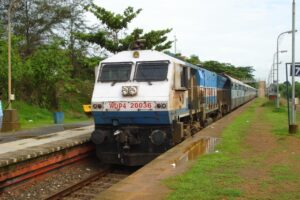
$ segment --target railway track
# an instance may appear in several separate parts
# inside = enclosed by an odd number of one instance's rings
[[[68,149],[65,149],[61,151],[46,155],[24,162],[20,162],[15,164],[10,167],[4,168],[0,170],[0,192],[7,187],[15,185],[27,180],[46,173],[53,170],[78,162],[92,156],[93,155],[94,147],[92,144],[86,144],[82,145]]]
[[[67,200],[82,200],[82,199],[86,200],[93,199],[97,195],[102,192],[109,188],[113,185],[117,183],[125,178],[130,175],[133,171],[127,169],[117,170],[113,168],[107,168],[102,171],[92,175],[89,177],[77,183],[65,188],[50,196],[45,199],[48,200],[58,200],[62,199]]]
[[[20,143],[25,146],[24,150],[14,149],[7,153],[1,153],[4,155],[0,166],[0,199],[7,200],[40,199],[90,199],[107,188],[123,179],[132,173],[136,169],[129,169],[115,166],[111,167],[103,164],[95,157],[95,146],[87,138],[91,128],[89,126],[86,130],[76,129],[77,136],[63,140],[55,140],[54,137],[64,137],[61,135],[57,134],[52,137],[44,136],[33,141],[36,142],[36,146],[31,146],[25,142]],[[79,134],[77,131],[82,131]],[[41,140],[47,140],[46,142]]]
[[[92,156],[83,159],[79,160],[68,165],[66,165],[50,170],[25,180],[21,182],[17,182],[2,190],[0,194],[0,199],[7,200],[39,199],[56,200],[60,199],[85,200],[92,199],[97,195],[128,176],[138,169],[119,166],[110,166],[99,163],[99,160]]]

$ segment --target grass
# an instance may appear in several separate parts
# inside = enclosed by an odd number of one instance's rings
[[[17,101],[13,103],[13,108],[17,109],[22,129],[28,129],[46,126],[53,125],[54,123],[53,116],[53,112],[50,111],[46,109],[24,103],[24,102]],[[86,117],[82,110],[80,112],[81,106],[79,104],[75,106],[78,106],[77,110],[73,109],[70,107],[64,107],[63,111],[65,116],[64,123],[72,123],[86,121],[90,120],[90,119]]]
[[[257,99],[253,104],[223,131],[221,143],[217,147],[218,153],[208,154],[199,158],[189,171],[179,176],[168,179],[164,182],[174,191],[166,198],[170,200],[181,199],[201,199],[205,200],[216,199],[274,199],[282,200],[295,199],[300,199],[300,194],[298,190],[300,185],[299,158],[299,154],[295,153],[297,150],[290,149],[289,142],[290,137],[298,139],[299,133],[292,136],[288,133],[287,116],[287,107],[281,106],[279,110],[275,108],[273,102],[268,102],[263,99]],[[259,106],[263,108],[257,120],[265,119],[264,123],[271,128],[270,137],[275,139],[276,144],[266,151],[259,152],[253,156],[246,157],[248,150],[253,153],[253,147],[245,145],[244,138],[255,115],[255,108]],[[244,171],[255,174],[255,169],[262,169],[264,176],[262,179],[249,179],[242,175]],[[250,181],[249,185],[251,190],[251,184],[256,184],[258,193],[252,194],[248,190],[243,191],[241,186],[246,184]],[[280,160],[269,163],[267,160],[277,158],[278,154],[284,158],[283,162]],[[299,124],[300,118],[298,117],[297,123]],[[291,153],[287,152],[288,148]]]
[[[175,191],[169,195],[167,199],[171,200],[178,199],[235,199],[242,196],[243,192],[234,185],[242,184],[243,180],[237,173],[241,168],[247,164],[247,161],[240,158],[240,153],[244,147],[240,144],[246,133],[255,114],[254,111],[256,107],[262,104],[263,100],[258,99],[249,107],[232,123],[225,129],[222,135],[222,142],[217,147],[218,153],[208,154],[199,158],[191,169],[191,170],[180,176],[166,180],[166,184]]]
[[[285,105],[281,105],[279,109],[278,109],[274,107],[274,102],[269,101],[263,104],[267,112],[265,112],[266,120],[270,123],[272,124],[272,131],[275,135],[280,136],[286,136],[290,135],[288,132],[288,113],[287,106]],[[300,119],[298,116],[296,119],[297,124],[299,124],[300,123]],[[298,129],[298,134],[297,132],[296,136],[299,136],[300,132],[300,129]]]
[[[272,166],[271,173],[271,177],[276,181],[294,181],[299,179],[299,177],[297,173],[294,173],[294,172],[291,167],[291,166],[284,164],[286,165],[282,165],[282,164],[280,165],[276,165]]]

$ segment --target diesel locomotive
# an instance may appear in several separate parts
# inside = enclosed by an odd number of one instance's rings
[[[256,97],[257,90],[225,74],[219,74],[191,64],[161,52],[150,50],[137,50],[120,52],[102,61],[96,69],[96,77],[92,99],[91,109],[95,124],[95,130],[92,134],[91,139],[96,146],[97,156],[105,163],[118,164],[132,166],[143,165],[188,137],[194,134],[211,122]]]

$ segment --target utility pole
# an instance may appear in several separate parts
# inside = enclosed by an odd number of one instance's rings
[[[176,35],[174,35],[174,53],[176,56],[177,50],[177,45],[176,47],[177,44],[177,40],[178,42]]]
[[[279,51],[279,40],[281,36],[285,34],[289,34],[293,32],[291,31],[286,31],[284,32],[279,34],[277,38],[277,49],[275,54],[277,55],[276,58],[277,62],[276,63],[276,70],[277,78],[276,89],[277,87],[276,92],[277,90],[276,107],[278,110],[279,106],[279,63],[280,65],[279,60],[279,53],[284,53],[288,51]],[[273,61],[274,63],[274,58]]]
[[[295,0],[293,0],[292,7],[292,104],[291,115],[292,121],[290,126],[289,127],[289,133],[296,133],[297,131],[298,125],[297,127],[296,123],[295,100]]]

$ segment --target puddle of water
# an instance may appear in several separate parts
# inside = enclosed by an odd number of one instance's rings
[[[197,158],[201,155],[208,153],[210,153],[214,151],[216,145],[219,143],[220,139],[221,138],[205,137],[207,138],[202,138],[195,142],[187,148],[184,151],[182,156],[181,156],[177,159],[171,164],[174,168],[182,164],[186,163],[191,160],[195,160]]]

